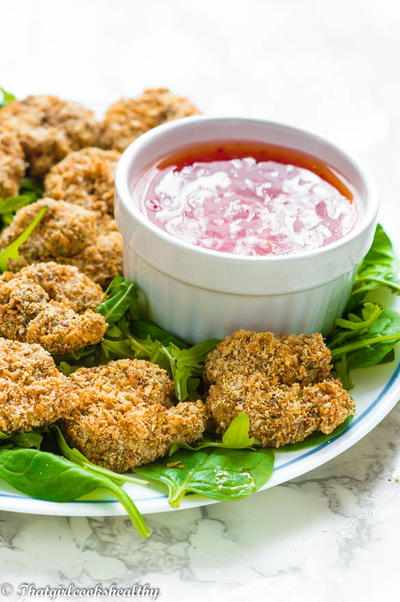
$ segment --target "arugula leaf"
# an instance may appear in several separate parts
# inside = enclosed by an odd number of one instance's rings
[[[77,465],[67,459],[48,452],[32,449],[1,449],[0,450],[0,477],[16,489],[33,498],[56,502],[71,502],[98,489],[108,489],[124,507],[140,535],[148,537],[150,532],[143,518],[138,511],[135,505],[124,489],[116,483],[113,479],[93,471],[91,467]]]
[[[350,313],[346,319],[336,319],[336,327],[326,341],[331,351],[333,363],[339,377],[346,388],[351,388],[353,385],[350,378],[350,371],[356,368],[365,368],[387,362],[392,356],[393,350],[396,344],[400,339],[400,314],[391,308],[384,308],[378,304],[366,303],[361,310],[361,315]]]
[[[145,311],[145,303],[143,294],[137,284],[131,281],[124,279],[121,275],[117,275],[112,281],[106,291],[107,299],[97,307],[96,311],[100,313],[104,316],[108,323],[113,323],[117,322],[128,313],[131,319],[136,319],[144,315]]]
[[[363,300],[368,292],[377,288],[386,287],[396,294],[400,294],[400,283],[396,278],[398,268],[391,241],[380,224],[378,224],[376,230],[372,245],[370,249],[360,264],[357,271],[353,287],[346,311],[351,311]]]
[[[31,234],[35,229],[43,217],[48,207],[44,206],[39,211],[35,217],[23,232],[11,243],[6,247],[0,251],[0,272],[7,270],[8,259],[19,259],[19,249],[22,245],[28,239]]]
[[[169,456],[171,456],[179,449],[183,448],[193,450],[197,450],[209,447],[216,447],[234,449],[239,449],[250,448],[261,443],[256,438],[250,437],[249,432],[250,424],[248,415],[244,412],[241,412],[233,419],[222,437],[222,441],[217,441],[210,439],[203,439],[194,446],[192,446],[186,443],[176,443],[170,448]]]
[[[23,178],[20,185],[20,190],[18,195],[5,198],[0,198],[0,218],[3,223],[3,227],[9,225],[12,221],[17,210],[42,198],[43,194],[43,188],[37,181],[31,178]]]
[[[40,432],[36,431],[23,432],[21,433],[6,434],[0,431],[0,442],[5,440],[7,447],[33,448],[40,449],[43,440],[43,436]]]
[[[209,339],[196,344],[188,349],[180,349],[172,343],[163,349],[169,360],[170,366],[169,371],[175,383],[176,394],[179,400],[193,399],[197,396],[196,392],[203,372],[204,363],[207,356],[216,346],[220,342],[219,339]]]
[[[188,344],[162,328],[150,320],[142,318],[144,319],[137,319],[130,324],[130,332],[135,338],[142,339],[149,337],[153,340],[158,341],[166,345],[173,344],[180,349],[188,348]]]
[[[1,108],[10,102],[16,99],[15,95],[6,91],[4,88],[0,87],[0,91],[2,95],[2,100],[0,100],[0,108]]]
[[[186,492],[197,493],[221,501],[231,501],[241,499],[255,492],[267,482],[272,475],[274,464],[274,454],[272,450],[264,448],[255,450],[209,449],[193,451],[189,450],[182,450],[175,453],[173,457],[150,464],[135,468],[135,472],[147,478],[161,483],[167,487],[171,506],[178,508]]]

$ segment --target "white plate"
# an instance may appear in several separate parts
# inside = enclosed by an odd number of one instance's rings
[[[287,481],[323,464],[341,453],[353,445],[373,429],[388,413],[396,404],[400,397],[400,364],[397,359],[393,363],[369,369],[356,371],[352,374],[356,385],[351,394],[356,402],[356,417],[344,432],[331,442],[326,442],[315,447],[290,453],[277,453],[274,473],[271,479],[262,489],[266,489]],[[88,496],[82,500],[63,504],[32,499],[21,494],[1,482],[0,487],[0,510],[38,514],[76,516],[109,516],[127,514],[122,506],[107,495]],[[175,510],[169,506],[167,499],[161,488],[149,488],[128,484],[126,488],[141,512],[145,514]],[[202,506],[216,502],[199,495],[189,495],[182,503],[180,509]]]
[[[280,484],[303,474],[327,462],[352,446],[372,430],[384,418],[400,399],[400,363],[398,357],[393,363],[364,370],[354,371],[351,376],[356,385],[351,393],[356,403],[356,417],[343,433],[331,442],[327,442],[315,447],[290,453],[276,453],[275,470],[270,480],[261,490]],[[105,516],[126,515],[124,508],[107,494],[98,494],[87,496],[78,501],[63,504],[34,499],[21,494],[0,480],[0,510],[35,514],[73,516]],[[127,484],[125,488],[143,514],[176,510],[170,507],[161,487],[150,488]],[[188,495],[184,500],[179,509],[203,506],[217,502],[199,495]],[[394,241],[396,234],[394,214],[396,206],[390,208],[391,220],[386,219],[389,233]],[[91,105],[100,118],[106,107],[92,102],[86,102],[87,107]],[[400,300],[389,295],[385,296],[385,302],[394,301],[393,306],[400,312]],[[398,256],[400,250],[396,248]]]

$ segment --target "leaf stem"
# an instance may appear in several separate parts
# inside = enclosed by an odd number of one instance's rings
[[[339,356],[343,354],[351,352],[368,346],[387,341],[393,341],[400,340],[400,333],[396,334],[391,334],[372,338],[363,340],[363,341],[342,346],[332,350],[331,351],[332,358]]]

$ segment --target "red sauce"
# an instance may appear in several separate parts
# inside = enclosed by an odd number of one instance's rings
[[[155,225],[172,235],[191,244],[214,250],[233,254],[251,256],[296,254],[328,245],[345,236],[353,228],[357,215],[353,195],[348,184],[333,168],[317,158],[294,149],[245,141],[228,141],[201,145],[184,149],[152,166],[144,173],[145,191],[142,210]]]

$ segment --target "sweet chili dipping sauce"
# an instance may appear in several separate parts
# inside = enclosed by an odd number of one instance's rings
[[[357,216],[355,200],[348,184],[333,168],[315,157],[294,149],[247,141],[222,141],[189,147],[169,156],[147,170],[144,175],[144,195],[141,209],[152,223],[171,235],[188,243],[216,251],[246,256],[287,255],[316,249],[335,242],[351,231]]]

